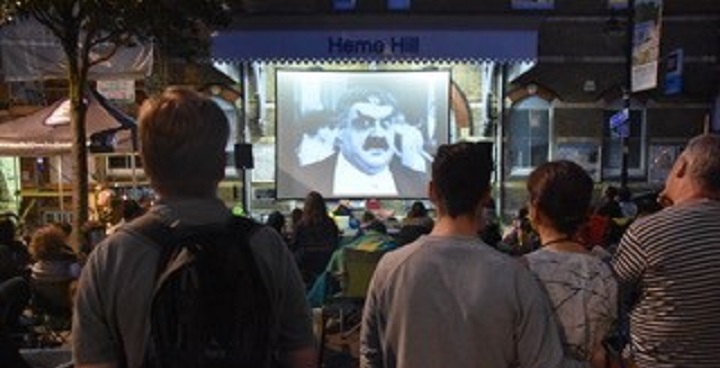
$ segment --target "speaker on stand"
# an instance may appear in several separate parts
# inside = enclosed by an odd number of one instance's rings
[[[254,168],[254,161],[252,149],[252,144],[248,143],[236,143],[234,146],[234,160],[235,168],[241,173],[242,179],[242,197],[241,201],[243,209],[247,216],[248,212],[248,193],[249,181],[245,171]]]

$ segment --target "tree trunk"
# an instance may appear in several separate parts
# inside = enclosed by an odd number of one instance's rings
[[[69,83],[71,126],[73,133],[72,147],[71,151],[72,157],[72,224],[73,230],[70,241],[73,248],[78,251],[84,242],[82,228],[89,218],[88,181],[88,157],[86,143],[86,116],[87,104],[83,94],[87,83],[87,66],[80,64],[75,57],[69,56],[69,64],[68,79]]]

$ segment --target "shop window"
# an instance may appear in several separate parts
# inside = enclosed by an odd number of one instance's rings
[[[645,157],[645,125],[642,110],[631,110],[629,116],[629,135],[627,139],[628,151],[628,174],[635,177],[642,176],[644,167]],[[603,116],[603,157],[602,164],[604,177],[619,177],[621,169],[622,157],[622,147],[621,140],[611,129],[609,122],[611,116],[619,111],[619,108],[614,110],[605,110]]]
[[[662,142],[658,143],[650,144],[648,148],[648,183],[656,185],[662,185],[666,180],[675,162],[685,147],[685,142]]]
[[[508,133],[509,149],[509,160],[511,167],[511,175],[526,175],[535,167],[548,161],[550,137],[550,104],[545,100],[534,96],[525,99],[513,106],[511,113]]]

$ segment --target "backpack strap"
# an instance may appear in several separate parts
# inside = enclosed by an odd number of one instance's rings
[[[157,216],[151,215],[145,215],[133,221],[127,226],[133,231],[149,239],[156,246],[160,248],[160,257],[157,265],[166,265],[172,256],[173,250],[170,245],[174,244],[179,240],[173,231],[174,224],[168,224]],[[159,279],[164,268],[159,266],[156,270],[155,280]]]

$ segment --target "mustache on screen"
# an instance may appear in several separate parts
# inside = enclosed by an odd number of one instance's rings
[[[376,149],[382,149],[386,150],[390,147],[386,139],[382,137],[376,137],[370,136],[368,137],[367,137],[363,145],[363,150]]]

